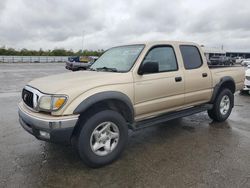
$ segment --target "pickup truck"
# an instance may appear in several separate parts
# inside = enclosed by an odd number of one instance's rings
[[[97,56],[91,56],[87,57],[85,56],[81,57],[77,56],[78,57],[69,57],[67,63],[66,61],[66,65],[65,68],[69,70],[76,71],[81,70],[85,70],[91,66],[98,58]]]
[[[19,120],[23,128],[38,139],[56,143],[72,144],[77,150],[81,159],[90,167],[99,167],[111,163],[120,156],[126,145],[129,129],[134,131],[174,119],[206,111],[212,120],[220,122],[225,121],[229,116],[234,105],[234,93],[243,88],[244,80],[244,69],[240,67],[222,67],[210,68],[199,45],[188,42],[180,42],[163,41],[159,42],[148,42],[115,47],[108,50],[86,71],[65,73],[36,79],[28,83],[22,91],[22,100],[19,104]]]
[[[212,56],[210,59],[210,64],[213,65],[233,65],[234,63],[233,59],[231,57],[221,56]]]

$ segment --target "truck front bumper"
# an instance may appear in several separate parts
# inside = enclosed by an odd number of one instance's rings
[[[78,115],[68,116],[64,116],[56,117],[48,115],[37,113],[30,110],[26,108],[22,102],[18,105],[18,107],[19,121],[22,127],[28,132],[37,138],[37,139],[46,141],[56,143],[70,144],[71,140],[71,137],[75,126],[78,120]]]

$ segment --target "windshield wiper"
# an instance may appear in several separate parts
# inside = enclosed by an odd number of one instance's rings
[[[108,71],[113,72],[118,72],[116,68],[102,67],[98,68],[96,68],[97,71],[100,70]]]

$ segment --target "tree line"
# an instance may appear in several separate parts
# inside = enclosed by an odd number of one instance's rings
[[[0,47],[0,55],[10,56],[99,56],[105,51],[101,49],[102,50],[93,51],[95,50],[79,50],[76,52],[75,52],[72,50],[67,50],[60,48],[61,49],[45,50],[42,49],[38,50],[31,50],[25,49],[17,50],[13,48]]]

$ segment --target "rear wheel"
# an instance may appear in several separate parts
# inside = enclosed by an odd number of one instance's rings
[[[108,164],[112,162],[118,158],[124,149],[126,145],[128,137],[128,130],[125,119],[118,112],[110,110],[103,110],[105,111],[98,112],[92,115],[82,126],[82,128],[78,137],[77,147],[79,154],[81,158],[88,166],[93,167],[100,167]]]
[[[228,89],[223,89],[219,94],[215,100],[213,108],[214,109],[208,110],[208,113],[209,117],[215,121],[222,122],[226,120],[229,116],[231,113],[233,105],[233,97],[234,97],[232,92]]]

